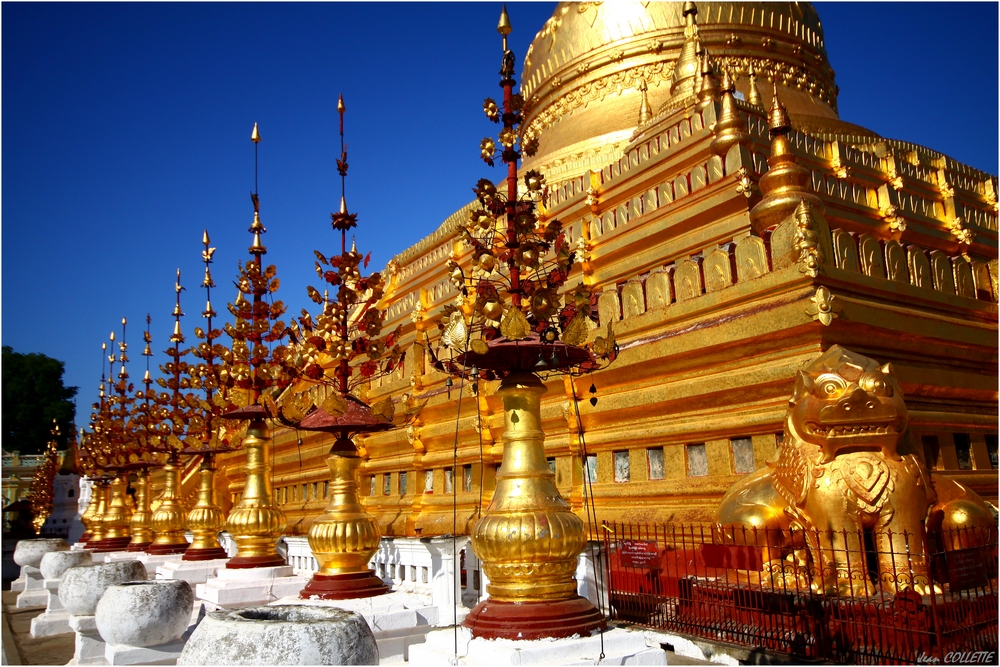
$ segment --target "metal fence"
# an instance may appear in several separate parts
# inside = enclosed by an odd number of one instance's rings
[[[997,532],[994,526],[916,535],[904,532],[764,530],[698,525],[626,524],[603,522],[611,618],[756,649],[848,664],[944,662],[946,656],[993,650],[991,661],[996,665],[998,637]]]

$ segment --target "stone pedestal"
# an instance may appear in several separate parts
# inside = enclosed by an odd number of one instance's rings
[[[178,581],[144,581],[123,583],[109,587],[98,604],[95,616],[98,628],[106,643],[105,658],[109,664],[175,664],[184,644],[183,637],[189,626],[194,597],[188,582]]]
[[[71,628],[69,624],[70,614],[63,606],[58,596],[58,591],[60,580],[44,580],[44,586],[48,595],[46,612],[32,619],[30,626],[30,634],[34,638],[70,632]]]
[[[457,665],[550,665],[555,664],[668,665],[666,652],[660,646],[648,647],[644,633],[618,628],[606,631],[603,636],[604,659],[600,660],[603,640],[599,634],[587,637],[578,636],[560,639],[518,640],[472,638],[468,628],[460,627],[458,634],[458,652],[456,661],[454,629],[439,630],[429,634],[425,643],[412,646],[409,651],[409,662],[413,664],[450,666]]]
[[[186,643],[186,637],[155,646],[145,647],[107,644],[105,650],[105,664],[112,665],[175,665]]]
[[[228,558],[198,561],[184,561],[179,559],[166,561],[156,567],[155,575],[156,579],[167,580],[183,580],[192,585],[206,583],[209,578],[216,577],[218,572],[225,569]]]
[[[297,595],[307,582],[304,578],[294,575],[292,566],[285,565],[274,567],[246,568],[233,569],[223,568],[219,569],[216,576],[209,578],[204,584],[197,584],[196,597],[206,602],[211,609],[229,608],[266,604],[290,595]]]
[[[61,538],[22,539],[16,543],[13,556],[14,562],[21,567],[21,576],[18,581],[23,581],[23,588],[19,586],[21,592],[16,601],[16,608],[22,608],[33,607],[46,605],[48,597],[47,593],[43,586],[43,576],[39,569],[41,561],[45,554],[52,552],[66,551],[70,549],[69,544]]]
[[[24,608],[42,606],[47,605],[48,594],[44,587],[44,578],[38,568],[26,565],[21,567],[21,573],[23,580],[23,590],[18,596],[16,602],[16,608]]]
[[[105,656],[106,645],[97,628],[94,615],[70,615],[69,626],[76,634],[74,657],[70,664],[79,665],[100,665],[107,664]]]
[[[70,632],[69,621],[70,613],[64,606],[59,596],[59,589],[63,575],[69,568],[84,565],[91,564],[92,556],[88,552],[74,551],[63,551],[44,554],[39,568],[44,579],[43,586],[47,593],[47,607],[44,613],[32,619],[30,627],[30,635],[34,638]]]
[[[311,607],[336,608],[353,612],[363,617],[371,629],[377,642],[381,662],[386,663],[402,662],[406,660],[411,646],[424,642],[427,634],[438,627],[451,625],[453,615],[450,610],[438,608],[425,596],[399,591],[376,596],[341,600],[300,599],[298,595],[292,595],[279,600],[272,604],[285,606],[300,605]]]

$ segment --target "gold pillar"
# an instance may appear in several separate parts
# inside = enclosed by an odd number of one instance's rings
[[[502,399],[505,415],[504,450],[501,468],[497,475],[496,488],[489,508],[473,529],[472,545],[490,582],[487,588],[489,598],[472,611],[465,623],[476,636],[490,638],[531,639],[543,637],[584,636],[604,625],[603,617],[588,601],[577,596],[575,576],[578,558],[587,541],[583,521],[571,511],[558,492],[544,453],[544,433],[541,428],[540,399],[546,388],[533,373],[514,373],[503,380],[496,393]]]
[[[237,555],[227,563],[227,568],[244,568],[278,566],[286,564],[284,560],[274,549],[286,525],[285,515],[273,504],[270,460],[272,443],[266,423],[259,418],[250,423],[242,443],[247,459],[244,469],[246,480],[241,500],[230,512],[226,526],[237,546]]]
[[[96,551],[116,551],[125,549],[130,541],[129,523],[131,518],[131,512],[126,499],[127,479],[120,473],[110,484],[110,497],[106,504],[106,508],[101,517],[101,523],[104,533],[100,543],[96,547]]]
[[[151,520],[152,514],[150,509],[149,488],[149,471],[141,468],[137,473],[133,486],[135,490],[135,505],[130,524],[132,539],[128,546],[128,551],[143,551],[149,546],[153,539],[153,533]]]
[[[152,525],[155,532],[155,538],[147,550],[151,554],[172,554],[181,553],[189,546],[185,536],[185,525],[186,513],[181,499],[180,480],[181,468],[179,455],[172,452],[164,468],[165,478],[165,486],[160,498],[160,504],[152,516]]]
[[[214,454],[209,452],[204,454],[199,474],[199,486],[197,502],[188,515],[187,524],[193,535],[193,541],[184,553],[183,560],[189,561],[228,558],[218,539],[218,534],[225,526],[226,518],[216,500],[214,485],[215,474]]]
[[[93,481],[91,488],[91,496],[87,508],[81,517],[81,522],[84,524],[85,530],[79,541],[86,546],[91,542],[95,542],[102,538],[103,534],[103,530],[97,528],[100,524],[98,510],[99,503],[104,491],[104,483],[100,481]]]
[[[331,472],[330,497],[324,512],[312,525],[308,534],[309,545],[320,567],[300,594],[302,598],[342,599],[374,596],[388,591],[388,587],[367,565],[378,550],[381,536],[378,522],[367,514],[359,495],[357,471],[361,461],[350,438],[342,437],[337,440],[326,462]]]

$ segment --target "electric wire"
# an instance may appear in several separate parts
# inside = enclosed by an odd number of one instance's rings
[[[595,530],[598,525],[597,520],[596,507],[593,500],[593,493],[588,462],[588,455],[576,389],[575,378],[571,377],[570,379],[574,408],[577,424],[577,434],[580,442],[583,461],[583,476],[584,508],[587,518],[588,532],[596,537],[600,536]],[[598,562],[600,547],[591,540],[591,559],[594,570],[596,593],[599,611],[603,616],[605,603],[603,595],[604,584],[603,569]],[[599,629],[601,645],[600,661],[605,658],[604,633],[604,627]]]

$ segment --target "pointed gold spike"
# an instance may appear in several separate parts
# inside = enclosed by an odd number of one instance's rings
[[[773,100],[768,119],[769,123],[769,131],[772,137],[778,134],[787,133],[791,128],[791,123],[786,110],[780,101],[777,92],[777,84],[776,82]]]
[[[259,143],[261,140],[261,136],[260,136],[257,123],[255,122],[252,132],[251,139],[253,143]]]
[[[209,235],[208,234],[207,229],[203,231],[203,237],[202,241],[203,245],[208,246],[210,243]]]
[[[748,76],[749,88],[748,103],[758,107],[762,107],[762,100],[757,85],[757,76],[754,69],[750,68]]]
[[[511,33],[512,28],[505,4],[504,3],[497,28],[498,33],[505,37]]]
[[[127,321],[125,317],[124,318],[123,316],[122,321],[123,326],[127,324]]]
[[[342,194],[340,206],[340,211],[338,211],[342,214],[347,214],[346,200],[344,196]]]
[[[639,80],[638,89],[641,94],[641,99],[638,124],[640,127],[648,123],[652,115],[651,108],[648,99],[648,84],[644,78]]]
[[[342,94],[340,94],[338,101],[337,108],[338,112],[342,114],[346,111],[346,106],[345,106]]]

